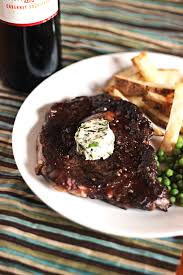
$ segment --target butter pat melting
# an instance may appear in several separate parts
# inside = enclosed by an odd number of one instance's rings
[[[102,118],[95,118],[97,119],[92,119],[82,123],[75,134],[76,148],[78,153],[82,155],[84,155],[86,160],[91,160],[106,159],[112,154],[114,150],[115,136],[112,130],[110,129],[108,121]]]

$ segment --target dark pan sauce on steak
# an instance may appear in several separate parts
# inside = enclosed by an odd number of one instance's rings
[[[39,137],[38,148],[38,164],[36,168],[37,175],[42,175],[54,184],[59,189],[79,196],[102,200],[118,206],[122,208],[139,208],[149,210],[157,208],[166,211],[170,205],[168,195],[167,189],[159,184],[157,177],[157,167],[155,159],[155,152],[149,142],[153,132],[148,120],[144,116],[137,106],[129,102],[103,94],[91,97],[79,97],[71,100],[67,100],[53,105],[47,115]],[[76,144],[74,136],[81,123],[87,118],[95,115],[99,116],[109,121],[109,125],[115,135],[115,145],[113,154],[108,159],[90,160],[85,160],[84,156],[78,154],[76,150]]]

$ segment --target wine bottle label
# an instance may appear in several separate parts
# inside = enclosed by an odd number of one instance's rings
[[[1,21],[17,26],[31,26],[43,23],[49,20],[55,16],[58,12],[58,0],[0,0],[0,21]]]

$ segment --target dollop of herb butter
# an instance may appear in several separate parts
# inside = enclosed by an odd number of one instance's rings
[[[86,160],[90,160],[105,159],[109,157],[113,153],[114,149],[115,136],[112,130],[110,129],[108,121],[102,118],[98,118],[90,120],[89,120],[82,123],[75,134],[76,148],[78,153],[84,155]]]

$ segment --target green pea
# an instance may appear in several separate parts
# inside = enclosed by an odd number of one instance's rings
[[[170,192],[172,188],[171,188],[170,184],[169,186],[167,186],[168,191]]]
[[[183,137],[181,136],[179,136],[177,142],[183,143]]]
[[[174,167],[174,163],[170,163],[168,164],[169,168],[173,170]]]
[[[158,177],[158,181],[161,183],[163,179],[162,177]]]
[[[180,193],[177,197],[179,201],[179,202],[183,204],[183,193]]]
[[[180,135],[177,141],[176,146],[177,149],[181,149],[183,146],[183,139]]]
[[[177,148],[176,147],[173,151],[173,155],[177,156],[181,154],[181,150]]]
[[[161,157],[165,155],[165,154],[164,150],[160,148],[157,153],[158,157],[160,157],[161,155]]]
[[[166,170],[166,176],[169,177],[173,176],[174,172],[173,170],[169,168],[169,169]]]
[[[170,197],[170,201],[173,205],[176,201],[176,198],[173,196]]]
[[[178,198],[182,198],[183,200],[183,193],[180,193],[178,196]]]
[[[181,149],[183,146],[183,144],[181,143],[176,143],[175,148],[177,149]]]
[[[178,164],[182,167],[183,165],[183,158],[182,156],[179,160]]]
[[[158,158],[159,162],[164,162],[166,159],[165,155],[161,156],[159,156],[159,160]]]
[[[168,156],[166,159],[168,163],[173,163],[174,160],[172,156]]]
[[[171,195],[174,196],[178,195],[179,194],[179,190],[175,188],[171,190]]]
[[[183,179],[183,175],[179,174],[178,173],[175,177],[175,180],[178,181]]]
[[[166,187],[170,195],[170,200],[172,204],[174,204],[181,205],[183,208],[183,137],[179,137],[179,138],[175,147],[172,153],[172,154],[167,156],[165,152],[161,149],[157,151],[156,157],[158,170],[158,174],[157,177],[158,181]]]
[[[162,185],[168,186],[172,183],[171,182],[169,178],[165,177],[164,176],[162,183],[164,184]]]
[[[158,170],[158,176],[161,176],[162,174],[162,172],[159,168]]]
[[[177,183],[177,184],[180,189],[183,189],[183,180],[179,180]]]
[[[179,173],[183,175],[183,169],[181,167],[179,170]]]
[[[177,163],[175,163],[173,167],[176,171],[179,167],[179,164]]]
[[[177,184],[173,183],[171,186],[173,189],[177,189],[178,188]]]
[[[175,183],[177,182],[175,176],[176,176],[175,173],[174,174],[171,178],[171,180],[174,184]]]

